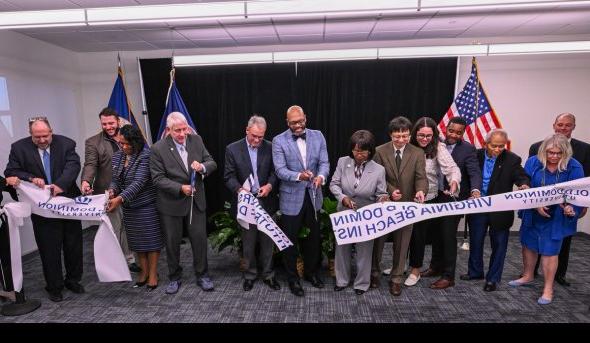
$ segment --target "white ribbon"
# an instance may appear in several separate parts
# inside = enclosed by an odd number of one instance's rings
[[[366,241],[374,239],[387,234],[400,228],[420,221],[443,216],[527,209],[553,205],[566,202],[581,207],[590,207],[590,177],[543,187],[522,190],[478,198],[455,202],[431,204],[423,204],[411,202],[388,202],[371,204],[357,210],[347,210],[335,213],[330,216],[336,240],[339,245]]]
[[[9,203],[4,206],[9,222],[10,241],[13,281],[15,291],[20,291],[22,287],[21,249],[19,227],[23,225],[23,219],[29,216],[33,213],[43,217],[95,221],[100,221],[99,228],[95,236],[94,249],[95,268],[100,282],[107,282],[130,281],[131,277],[126,261],[116,236],[113,231],[111,222],[105,212],[105,206],[107,199],[106,194],[79,197],[72,199],[60,196],[51,197],[49,187],[42,189],[29,182],[21,181],[17,187],[19,198],[19,203]]]
[[[294,244],[289,239],[274,221],[270,215],[263,209],[258,200],[250,191],[250,181],[251,175],[244,183],[242,189],[238,194],[237,215],[237,221],[244,229],[249,229],[249,224],[256,224],[258,230],[270,237],[278,248],[281,251]]]

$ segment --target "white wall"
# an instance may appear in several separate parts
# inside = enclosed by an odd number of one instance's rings
[[[6,111],[0,111],[0,116],[10,117],[12,127],[7,129],[4,124],[0,123],[0,172],[3,173],[7,163],[10,143],[29,135],[27,118],[40,115],[47,116],[55,133],[67,135],[78,142],[82,141],[85,132],[84,119],[81,115],[81,109],[82,105],[76,55],[70,51],[20,34],[7,31],[0,31],[0,76],[6,78],[10,109]],[[28,219],[22,232],[22,244],[23,254],[36,250],[30,219]],[[78,153],[83,153],[83,146],[77,146]]]

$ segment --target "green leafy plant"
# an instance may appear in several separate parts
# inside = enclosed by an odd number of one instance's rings
[[[230,215],[230,203],[225,201],[224,210],[215,213],[209,217],[209,222],[213,223],[216,229],[209,233],[208,237],[213,249],[218,253],[222,251],[227,247],[231,247],[231,252],[235,249],[241,252],[242,248],[241,229],[235,218]]]
[[[338,200],[333,200],[326,196],[323,201],[322,208],[319,213],[319,217],[321,237],[321,249],[323,254],[329,259],[333,259],[335,256],[335,250],[336,242],[331,222],[329,215],[337,212]]]

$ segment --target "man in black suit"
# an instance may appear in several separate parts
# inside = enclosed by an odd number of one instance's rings
[[[461,171],[460,193],[456,199],[441,191],[439,193],[440,202],[452,202],[456,200],[464,200],[470,197],[475,198],[479,197],[482,181],[481,171],[478,164],[475,147],[462,139],[467,125],[464,119],[460,117],[452,117],[446,127],[445,144],[453,159]],[[424,277],[440,276],[440,279],[431,284],[430,289],[443,289],[454,286],[457,249],[457,229],[461,216],[446,216],[441,219],[440,229],[435,232],[432,244],[432,256],[430,267],[420,275]],[[445,178],[442,189],[450,189]]]
[[[246,130],[246,137],[230,144],[226,147],[225,158],[224,181],[227,187],[232,193],[232,214],[236,216],[237,195],[242,189],[244,182],[252,175],[250,190],[252,194],[256,195],[262,207],[271,215],[277,210],[278,206],[276,191],[278,184],[278,180],[274,172],[272,156],[272,143],[264,139],[266,128],[266,122],[263,117],[255,115],[249,119]],[[280,286],[274,277],[272,262],[273,248],[274,244],[271,238],[258,230],[256,225],[251,224],[248,229],[242,229],[243,258],[246,262],[243,286],[244,291],[251,291],[257,277],[259,268],[265,284],[274,290],[279,290]],[[259,257],[256,256],[256,247],[259,243]]]
[[[76,180],[81,168],[80,159],[75,150],[76,145],[74,141],[64,136],[52,134],[52,130],[46,117],[37,117],[29,119],[30,138],[24,138],[12,144],[8,163],[4,173],[8,185],[16,186],[22,180],[29,181],[41,188],[48,186],[52,196],[76,197],[81,194],[76,184]],[[46,282],[46,289],[49,294],[49,299],[55,302],[63,301],[62,290],[64,286],[75,293],[84,293],[84,288],[80,283],[83,271],[82,232],[80,220],[46,218],[33,214],[31,215],[36,242],[38,246]],[[63,252],[66,272],[65,281],[62,272],[61,252],[63,247]]]
[[[490,292],[496,290],[501,278],[509,237],[509,231],[514,219],[514,211],[503,211],[490,213],[472,214],[470,220],[470,251],[467,274],[461,275],[461,280],[479,280],[484,278],[483,250],[486,232],[488,228],[490,237],[492,253],[490,259],[488,272],[485,276],[486,280],[484,291]],[[520,189],[529,188],[530,179],[521,165],[522,159],[515,154],[505,149],[509,138],[505,130],[495,129],[487,134],[485,148],[479,149],[477,154],[483,178],[481,195],[485,196],[504,193],[513,191],[514,184]]]
[[[557,116],[553,125],[554,132],[565,135],[570,141],[573,152],[573,157],[582,164],[585,178],[590,176],[590,144],[576,139],[572,138],[572,133],[575,128],[575,115],[567,113],[562,113]],[[572,236],[568,236],[563,239],[561,248],[558,259],[558,266],[555,277],[555,281],[561,285],[566,286],[571,286],[565,277],[567,271]],[[531,145],[529,151],[529,158],[537,154],[542,140]],[[537,275],[540,261],[539,256],[535,268],[535,275]],[[579,218],[586,214],[587,210],[585,208]]]

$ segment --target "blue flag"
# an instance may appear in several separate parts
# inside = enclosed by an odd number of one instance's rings
[[[171,82],[168,93],[167,98],[166,108],[163,116],[161,120],[157,138],[160,139],[164,138],[166,126],[166,121],[169,114],[173,112],[178,112],[182,113],[185,117],[189,125],[193,132],[191,133],[196,133],[196,127],[188,111],[176,86],[174,75],[175,70],[173,68],[170,74],[171,74]]]
[[[119,65],[118,70],[118,75],[109,100],[108,107],[114,109],[118,113],[120,118],[127,122],[136,127],[140,130],[145,141],[147,142],[145,133],[143,131],[142,127],[138,123],[133,113],[129,102],[127,96],[124,82],[123,81],[123,70]]]

